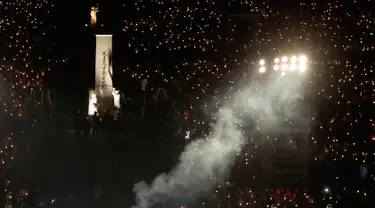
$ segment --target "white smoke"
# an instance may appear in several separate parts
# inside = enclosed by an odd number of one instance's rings
[[[257,125],[259,127],[264,130],[276,130],[276,128],[284,128],[280,125],[286,120],[292,120],[295,122],[300,122],[305,118],[303,114],[305,109],[304,110],[305,102],[302,95],[304,90],[301,81],[302,78],[292,74],[286,76],[276,75],[271,77],[267,80],[263,80],[262,85],[258,81],[256,77],[249,81],[255,84],[249,84],[239,83],[241,86],[235,95],[231,95],[231,99],[224,104],[226,106],[232,106],[232,108],[238,116],[251,118]]]
[[[212,189],[212,187],[217,181],[217,179],[224,178],[228,173],[229,168],[233,163],[234,153],[240,151],[245,141],[241,131],[236,126],[239,121],[233,115],[232,110],[224,108],[218,112],[218,120],[213,126],[212,133],[208,138],[194,141],[187,145],[185,149],[181,155],[179,164],[168,174],[162,174],[155,178],[150,186],[143,182],[136,184],[134,188],[136,195],[137,205],[133,208],[148,208],[153,205],[181,199],[192,199]]]
[[[194,141],[189,144],[182,153],[178,165],[171,172],[161,174],[155,178],[149,186],[146,182],[136,183],[133,190],[136,195],[136,205],[132,208],[149,208],[155,206],[168,207],[168,203],[172,203],[173,207],[177,206],[174,202],[180,203],[187,200],[192,200],[211,190],[216,185],[218,181],[225,179],[234,163],[235,154],[240,151],[246,142],[242,132],[239,127],[244,123],[239,119],[244,117],[251,118],[262,116],[274,119],[278,117],[276,111],[282,104],[285,108],[288,97],[299,97],[295,87],[287,87],[279,77],[275,77],[266,82],[265,86],[250,86],[244,87],[235,94],[231,96],[232,100],[228,100],[218,112],[216,116],[216,121],[213,125],[210,137]],[[278,95],[279,99],[279,103],[274,106],[274,97]],[[263,119],[265,125],[272,126],[272,124]],[[291,94],[286,97],[285,93]],[[235,113],[239,111],[243,113]]]

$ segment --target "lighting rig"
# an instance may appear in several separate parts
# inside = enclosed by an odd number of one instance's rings
[[[269,67],[270,68],[276,72],[280,72],[282,76],[285,76],[287,72],[297,72],[302,73],[306,71],[308,67],[308,60],[306,56],[302,55],[298,56],[293,56],[287,57],[289,56],[284,56],[278,57],[273,60],[273,65],[268,65],[266,60],[262,59],[259,62],[259,72],[262,73],[266,73]]]

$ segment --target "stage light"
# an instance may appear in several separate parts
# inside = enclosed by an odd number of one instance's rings
[[[302,72],[306,71],[307,66],[304,64],[303,64],[299,66],[299,71]]]
[[[264,73],[266,70],[266,68],[264,67],[262,67],[259,69],[260,73]]]
[[[306,64],[307,60],[306,56],[300,56],[299,59],[299,63],[302,64]]]
[[[291,61],[291,63],[296,63],[297,59],[295,56],[292,56]]]
[[[305,72],[308,68],[308,60],[306,56],[304,55],[297,56],[293,55],[294,56],[282,56],[274,58],[274,65],[269,67],[272,67],[273,71],[281,71],[282,76],[285,76],[287,71],[293,72],[297,71],[301,72]],[[266,71],[266,64],[268,60],[264,59],[260,59],[259,62],[260,66],[259,71],[261,73],[265,73]]]
[[[281,66],[281,70],[284,71],[286,71],[288,69],[288,65],[284,64]]]

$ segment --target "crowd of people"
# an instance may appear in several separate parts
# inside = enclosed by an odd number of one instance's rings
[[[120,133],[121,127],[121,122],[119,114],[115,113],[111,114],[107,113],[101,117],[96,111],[93,116],[84,115],[80,112],[78,112],[76,116],[74,121],[74,125],[75,139],[85,138],[87,139],[91,138],[93,140],[98,140],[102,138],[106,138],[108,137],[115,136]]]
[[[232,183],[237,180],[234,176],[227,185],[221,185],[209,200],[203,200],[198,206],[242,207],[274,206],[333,207],[370,207],[373,198],[374,166],[374,79],[372,75],[375,63],[371,58],[374,53],[375,43],[373,38],[374,22],[373,1],[342,2],[338,1],[231,1],[223,3],[209,0],[189,2],[149,0],[151,1],[117,3],[112,8],[99,5],[93,8],[92,16],[97,26],[109,25],[103,17],[112,12],[123,29],[116,40],[116,58],[115,83],[122,93],[122,109],[121,116],[107,114],[88,118],[84,112],[74,118],[40,107],[26,107],[25,102],[30,92],[50,82],[45,75],[67,60],[51,56],[56,44],[49,44],[48,33],[55,30],[54,21],[47,27],[44,20],[54,6],[48,1],[38,1],[31,3],[23,1],[4,1],[5,6],[0,6],[0,39],[5,43],[0,51],[0,69],[3,86],[0,90],[2,120],[1,134],[3,141],[1,148],[2,172],[8,207],[19,199],[27,198],[28,206],[78,206],[119,207],[122,203],[131,206],[134,199],[132,188],[135,181],[148,180],[173,166],[185,144],[208,135],[211,131],[209,124],[213,119],[218,108],[227,102],[242,99],[231,96],[248,85],[252,75],[258,73],[258,61],[263,58],[268,62],[286,54],[304,54],[309,58],[310,65],[305,80],[308,85],[312,105],[317,113],[310,119],[315,121],[307,140],[312,149],[310,165],[312,170],[309,179],[314,184],[305,184],[303,188],[290,187],[259,190],[252,188],[264,171],[256,164],[262,161],[258,141],[250,138],[233,171],[245,173],[240,182]],[[68,129],[73,129],[74,133],[70,137]]]

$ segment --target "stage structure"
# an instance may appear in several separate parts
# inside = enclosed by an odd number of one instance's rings
[[[302,120],[298,120],[295,125],[278,128],[273,131],[267,131],[267,138],[264,138],[265,144],[264,164],[266,180],[267,187],[277,187],[285,185],[296,186],[305,184],[308,179],[309,159],[310,149],[308,141],[310,130],[311,109],[308,103],[304,103],[299,106],[299,109]]]
[[[313,124],[314,111],[311,105],[314,99],[311,93],[311,85],[307,85],[303,83],[303,78],[309,75],[309,64],[308,57],[302,54],[296,55],[275,57],[273,61],[263,59],[259,60],[259,70],[260,74],[266,74],[271,71],[270,75],[277,77],[282,87],[288,88],[288,93],[275,98],[275,106],[281,106],[276,109],[277,120],[271,127],[262,129],[264,137],[264,165],[265,187],[289,187],[303,185],[308,181],[310,147],[309,142],[310,129]],[[289,100],[286,104],[280,105],[279,99],[282,100],[282,97]],[[296,96],[289,96],[294,93]]]
[[[88,115],[94,115],[95,111],[100,114],[108,112],[115,113],[119,111],[120,107],[120,96],[119,91],[114,88],[113,83],[113,73],[112,50],[112,35],[96,35],[96,44],[95,67],[95,88],[89,91],[89,98]]]

